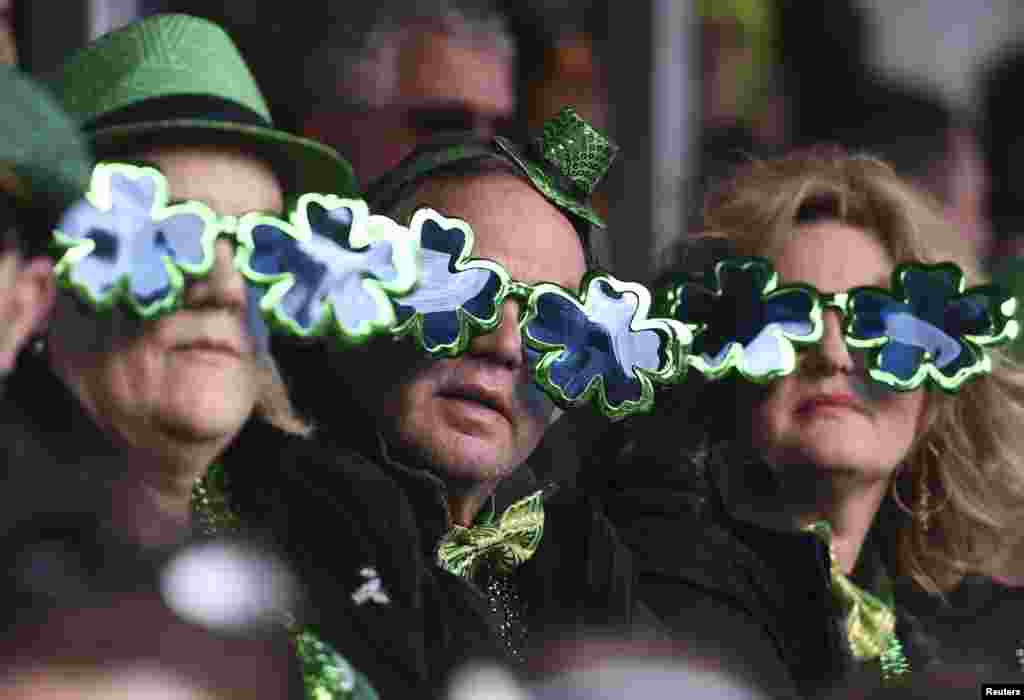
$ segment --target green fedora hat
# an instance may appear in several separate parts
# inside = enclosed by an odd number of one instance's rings
[[[62,111],[56,100],[44,88],[17,69],[9,66],[0,66],[0,92],[5,98],[0,104],[0,190],[13,199],[19,208],[49,212],[52,218],[84,194],[89,182],[91,159],[84,141],[72,119]],[[41,235],[49,236],[49,231],[39,231]]]
[[[268,161],[291,194],[317,192],[358,197],[358,183],[348,162],[327,145],[275,129],[268,107],[252,73],[227,33],[213,22],[183,14],[165,14],[151,16],[104,35],[74,54],[52,78],[55,92],[66,110],[80,123],[101,158],[140,146],[204,140],[242,144]]]

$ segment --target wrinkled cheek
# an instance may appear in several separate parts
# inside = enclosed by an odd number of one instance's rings
[[[114,307],[104,315],[98,315],[90,309],[83,308],[82,304],[68,294],[62,294],[59,298],[54,331],[60,335],[61,343],[73,353],[98,353],[103,354],[116,351],[131,345],[143,335],[145,329],[144,322],[118,307]]]

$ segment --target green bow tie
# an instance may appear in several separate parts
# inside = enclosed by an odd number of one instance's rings
[[[442,539],[437,552],[438,564],[444,569],[461,577],[472,579],[485,561],[497,575],[507,575],[533,556],[540,544],[543,533],[544,521],[543,499],[547,491],[541,490],[512,504],[497,519],[492,511],[480,519],[471,527],[455,525]]]
[[[903,653],[901,645],[895,633],[896,620],[892,601],[886,602],[855,584],[841,569],[834,551],[830,523],[820,520],[805,528],[819,537],[829,547],[831,562],[831,578],[833,594],[846,614],[845,626],[850,647],[854,657],[863,660],[878,659],[884,676],[888,679],[901,675],[909,671],[909,665]]]

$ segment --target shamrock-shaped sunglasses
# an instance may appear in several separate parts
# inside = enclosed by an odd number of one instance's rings
[[[222,217],[200,202],[169,203],[165,178],[153,168],[107,162],[96,166],[88,196],[66,212],[53,236],[62,253],[55,269],[61,283],[101,312],[120,304],[144,318],[154,318],[180,307],[187,277],[201,277],[213,269],[215,240],[226,235],[236,240],[235,265],[251,286],[262,313],[276,332],[307,338],[331,336],[353,345],[376,335],[412,336],[429,355],[451,358],[465,351],[473,337],[498,328],[505,299],[515,298],[523,305],[518,323],[536,383],[559,405],[566,408],[590,402],[611,419],[651,409],[656,385],[678,381],[690,366],[713,380],[735,371],[751,381],[766,382],[795,370],[798,347],[820,341],[824,308],[842,312],[844,337],[851,348],[867,351],[869,376],[895,389],[911,390],[928,381],[947,391],[956,391],[969,379],[992,369],[986,347],[1009,341],[1019,334],[1015,299],[993,285],[966,288],[963,272],[953,264],[901,264],[893,274],[891,290],[866,286],[830,295],[803,284],[780,285],[770,261],[762,258],[729,258],[714,264],[703,284],[679,282],[660,291],[651,317],[651,297],[646,287],[595,271],[585,276],[578,293],[549,282],[531,284],[515,281],[499,263],[472,257],[473,233],[469,225],[426,208],[415,212],[408,227],[369,213],[364,201],[311,192],[300,196],[286,219],[259,212]]]
[[[684,367],[684,350],[689,344],[689,330],[671,319],[647,319],[651,296],[644,286],[622,282],[608,275],[588,275],[579,296],[554,284],[527,285],[513,281],[499,264],[470,257],[474,238],[470,226],[427,209],[417,212],[408,228],[382,216],[370,215],[364,201],[321,194],[302,194],[286,219],[260,212],[222,217],[200,201],[170,203],[166,178],[155,168],[119,163],[102,163],[95,168],[88,195],[66,212],[53,236],[61,253],[55,270],[61,283],[101,313],[119,305],[149,320],[180,308],[187,278],[200,278],[213,268],[215,241],[228,236],[236,242],[234,264],[248,282],[266,321],[278,333],[306,338],[332,336],[354,345],[378,334],[411,335],[432,356],[453,357],[465,351],[473,336],[496,329],[504,300],[511,296],[525,302],[521,323],[536,381],[560,405],[566,407],[591,402],[613,419],[652,407],[655,382],[669,381]]]
[[[656,312],[677,320],[693,330],[693,343],[688,363],[710,378],[720,378],[734,371],[755,382],[766,382],[794,371],[798,348],[821,341],[823,310],[831,308],[841,313],[844,339],[851,349],[866,351],[869,376],[895,390],[910,391],[928,381],[949,393],[956,391],[970,378],[991,371],[991,359],[984,348],[1014,339],[1019,334],[1016,299],[994,285],[965,288],[965,275],[956,264],[902,263],[894,269],[890,290],[868,286],[858,287],[841,293],[825,294],[806,284],[781,285],[770,261],[756,256],[722,259],[710,269],[703,284],[683,282],[668,285],[657,293]]]
[[[391,298],[409,291],[416,282],[416,240],[407,229],[385,217],[370,215],[365,201],[309,192],[299,197],[286,220],[259,211],[239,216],[221,216],[200,201],[169,203],[166,178],[156,169],[121,163],[101,163],[94,168],[88,195],[66,211],[53,235],[60,254],[55,270],[60,282],[101,313],[121,304],[147,320],[173,311],[181,305],[186,279],[206,276],[214,266],[216,240],[227,235],[236,241],[234,265],[257,292],[263,316],[277,332],[306,337],[332,335],[354,345],[393,328],[395,319]]]
[[[517,299],[522,306],[518,324],[523,335],[525,352],[537,384],[563,409],[590,402],[610,419],[650,410],[654,401],[654,384],[673,381],[685,368],[685,353],[690,344],[690,329],[671,318],[648,318],[652,297],[643,285],[621,281],[606,273],[591,272],[583,280],[578,293],[549,282],[531,284],[515,281],[499,263],[471,256],[475,238],[471,227],[466,222],[423,207],[413,214],[409,227],[421,243],[421,278],[415,290],[394,302],[399,323],[394,333],[412,336],[427,353],[437,357],[452,357],[464,352],[473,338],[497,329],[505,299]]]

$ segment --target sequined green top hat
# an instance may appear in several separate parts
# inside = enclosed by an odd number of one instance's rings
[[[541,194],[567,214],[585,237],[590,226],[605,227],[604,221],[586,202],[609,169],[618,151],[618,147],[578,115],[570,106],[544,124],[541,135],[524,147],[500,135],[487,142],[474,141],[470,135],[456,134],[420,147],[393,170],[371,186],[366,196],[374,210],[387,211],[398,203],[411,186],[460,162],[497,157],[509,162],[524,174]]]
[[[520,149],[508,139],[498,136],[494,142],[525,171],[535,187],[558,206],[594,225],[603,228],[605,223],[585,202],[592,194],[609,169],[618,151],[618,147],[576,113],[571,107],[567,107],[543,125],[541,136],[535,139],[530,149]]]
[[[21,206],[52,210],[55,215],[85,192],[89,182],[91,161],[83,140],[74,124],[48,92],[14,67],[0,66],[0,92],[4,97],[0,107],[0,187]],[[38,231],[38,235],[49,237],[49,231]]]
[[[131,147],[199,139],[241,144],[267,159],[290,192],[323,192],[346,196],[358,195],[358,185],[349,164],[332,149],[320,143],[275,129],[268,107],[253,76],[234,43],[223,29],[209,21],[182,14],[154,15],[104,35],[73,55],[52,78],[53,88],[67,112],[79,121],[101,157],[116,155]]]

